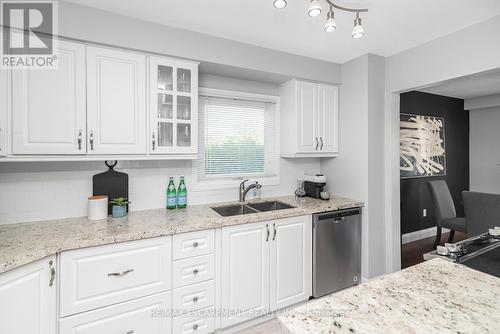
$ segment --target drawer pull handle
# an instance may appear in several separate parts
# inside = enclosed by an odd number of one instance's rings
[[[195,248],[199,246],[199,243],[197,242],[193,242],[193,247]]]
[[[194,275],[196,275],[200,272],[199,271],[198,269],[194,269],[193,272]]]
[[[198,297],[196,296],[193,297],[193,302],[197,303],[196,302],[198,301]]]
[[[132,334],[136,331],[133,330],[129,330],[131,331],[126,332],[126,334]]]
[[[193,330],[197,330],[199,326],[197,325],[199,324],[194,324],[193,326]]]
[[[118,272],[108,273],[108,277],[113,277],[111,276],[119,277],[124,276],[134,271],[134,269],[130,269],[126,270],[122,272]]]

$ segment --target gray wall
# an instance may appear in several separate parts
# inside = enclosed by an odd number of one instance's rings
[[[469,115],[470,121],[470,189],[473,191],[493,193],[500,193],[500,133],[499,129],[500,121],[500,107],[493,108],[472,110]]]
[[[385,61],[383,57],[371,55],[366,55],[350,61],[341,66],[342,86],[340,90],[339,141],[340,156],[335,159],[321,159],[321,170],[327,177],[329,191],[335,194],[351,197],[364,201],[362,235],[362,276],[368,278],[380,275],[385,272],[385,231],[383,190],[384,186],[383,172],[384,166],[383,152],[384,140],[384,97],[385,87],[384,83]]]
[[[192,59],[204,62],[219,64],[299,78],[336,83],[340,82],[340,68],[338,64],[268,49],[257,46],[211,36],[167,26],[168,22],[162,25],[127,17],[88,7],[61,1],[59,5],[59,34],[65,37],[134,49],[178,57]]]

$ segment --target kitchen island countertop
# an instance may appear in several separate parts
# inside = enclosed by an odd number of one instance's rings
[[[359,285],[306,303],[278,315],[284,332],[295,333],[426,333],[500,333],[500,279],[464,266],[440,259],[434,259],[400,271],[379,277]]]

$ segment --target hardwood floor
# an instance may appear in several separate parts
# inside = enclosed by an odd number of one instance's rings
[[[406,268],[417,264],[423,262],[423,254],[432,251],[435,239],[435,237],[431,237],[412,242],[402,245],[401,250],[401,267]],[[455,234],[453,242],[457,242],[465,239],[468,237],[466,234],[459,232],[455,232]],[[440,244],[444,245],[448,238],[448,233],[443,233]]]

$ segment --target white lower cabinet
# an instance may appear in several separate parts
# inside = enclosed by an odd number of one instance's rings
[[[215,331],[215,320],[212,309],[205,309],[199,311],[192,315],[181,316],[173,318],[173,334],[187,334],[191,333],[202,334],[206,334],[211,333]]]
[[[171,236],[96,247],[64,252],[61,255],[60,312],[62,317],[81,312],[137,298],[171,289]]]
[[[222,229],[221,307],[223,312],[230,314],[241,311],[241,314],[221,318],[221,327],[227,327],[260,315],[264,311],[271,311],[291,305],[309,298],[311,291],[311,259],[312,255],[311,240],[311,216],[303,216],[266,222],[228,227]]]
[[[224,314],[221,318],[221,326],[226,327],[255,317],[256,312],[267,311],[269,304],[269,223],[264,222],[260,223],[249,224],[227,227],[222,229],[222,237],[221,284],[222,291],[221,300],[221,309]],[[241,314],[232,314],[232,312],[241,312]]]
[[[0,275],[0,333],[5,334],[52,334],[56,333],[56,306],[57,302],[56,297],[56,273],[55,269],[56,257],[52,256],[45,259],[24,266]]]
[[[270,309],[275,310],[306,300],[311,296],[312,290],[312,227],[311,216],[305,216],[303,217],[295,217],[283,219],[273,222],[272,227],[273,235],[271,244],[270,261]]]
[[[171,333],[171,318],[169,313],[171,302],[171,291],[162,293],[122,303],[64,318],[60,320],[60,334],[155,334],[167,334]]]

